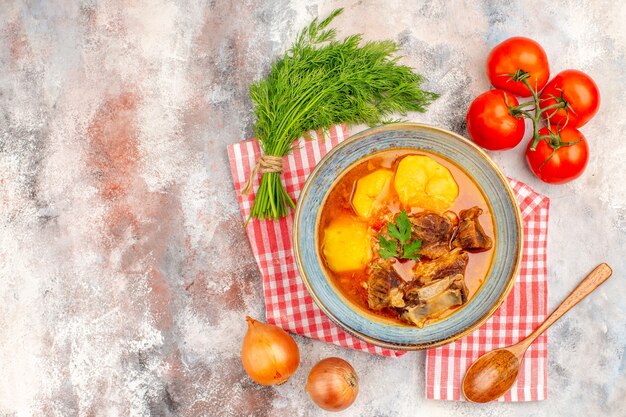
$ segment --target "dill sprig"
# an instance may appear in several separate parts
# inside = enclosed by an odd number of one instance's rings
[[[423,78],[409,67],[398,64],[398,57],[391,57],[399,48],[393,41],[373,41],[362,44],[362,35],[352,35],[340,41],[335,40],[336,30],[326,28],[344,9],[337,9],[322,21],[315,20],[299,34],[296,41],[288,52],[273,64],[267,77],[251,85],[250,92],[256,118],[255,134],[265,155],[284,156],[291,151],[293,141],[308,131],[322,128],[326,132],[332,125],[342,123],[375,125],[388,122],[387,116],[396,113],[404,115],[409,111],[424,112],[428,104],[439,96],[435,93],[424,91],[420,88]],[[287,215],[290,207],[296,206],[286,191],[278,172],[264,172],[250,215],[260,219],[277,219]]]

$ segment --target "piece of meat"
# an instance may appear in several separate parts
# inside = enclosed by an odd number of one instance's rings
[[[412,290],[406,290],[406,297],[412,297],[416,300],[407,305],[400,317],[404,320],[421,328],[430,320],[434,319],[450,308],[456,307],[464,304],[468,300],[467,288],[462,274],[453,275],[435,281],[428,285],[416,287]]]
[[[460,274],[451,275],[438,280],[434,281],[427,285],[420,285],[415,281],[408,283],[403,287],[404,297],[407,305],[412,305],[426,302],[431,299],[433,299],[450,288],[459,289],[463,297],[463,302],[467,301],[467,293],[468,291],[464,280],[464,276]]]
[[[441,216],[435,213],[429,212],[415,214],[410,216],[410,220],[412,225],[412,238],[422,240],[422,245],[420,250],[420,254],[430,259],[435,259],[449,252],[451,239],[454,229],[453,220],[456,215],[452,216],[448,215]]]
[[[464,304],[462,290],[455,288],[449,288],[434,297],[418,304],[413,306],[407,307],[402,314],[401,318],[406,321],[415,325],[420,328],[423,328],[427,321],[436,317],[450,308]]]
[[[447,277],[447,276],[464,275],[469,258],[468,254],[459,248],[455,248],[455,249],[436,259],[416,264],[414,270],[415,278],[420,285],[426,285],[433,281]]]
[[[442,214],[442,216],[449,220],[451,224],[453,229],[457,229],[459,222],[459,218],[457,214],[451,211],[447,211]]]
[[[471,251],[483,251],[492,248],[492,239],[488,236],[487,236],[478,219],[483,210],[476,206],[466,210],[463,210],[459,213],[460,217],[460,222],[457,233],[452,244],[453,247]]]
[[[388,307],[395,307],[400,308],[406,306],[403,298],[404,294],[401,287],[404,282],[400,276],[392,269],[389,269],[377,266],[370,275],[367,282],[368,296],[368,304],[371,309],[378,310]]]
[[[463,275],[458,274],[453,276],[448,276],[444,278],[434,281],[427,285],[419,286],[415,285],[405,291],[407,297],[414,295],[414,298],[420,302],[434,298],[452,286],[462,289],[462,286],[456,284],[458,281],[463,282]]]
[[[404,287],[404,295],[407,305],[415,305],[426,299],[431,298],[446,290],[450,287],[452,276],[434,281],[426,286],[422,284],[417,280],[407,283]]]

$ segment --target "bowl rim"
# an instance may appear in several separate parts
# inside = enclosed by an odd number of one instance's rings
[[[524,245],[524,237],[521,211],[507,178],[500,168],[482,148],[466,138],[454,132],[427,124],[411,122],[400,122],[369,128],[352,135],[334,147],[323,156],[308,176],[305,183],[300,192],[294,215],[292,231],[292,244],[298,272],[309,294],[317,306],[331,321],[347,333],[373,345],[393,350],[424,350],[448,344],[463,338],[479,328],[498,310],[511,291],[519,273]],[[397,130],[404,128],[408,130],[427,129],[451,136],[477,151],[494,170],[506,189],[509,199],[514,203],[516,224],[518,232],[516,257],[513,270],[507,278],[508,281],[504,290],[498,299],[485,314],[462,331],[445,339],[428,343],[412,344],[398,344],[378,339],[354,330],[344,324],[325,307],[312,287],[306,275],[302,261],[299,245],[299,225],[302,203],[302,196],[306,194],[318,172],[326,162],[347,145],[364,137],[390,130]]]

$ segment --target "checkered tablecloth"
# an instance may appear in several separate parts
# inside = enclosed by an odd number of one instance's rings
[[[546,280],[546,248],[549,200],[521,182],[509,180],[523,215],[525,245],[520,273],[510,295],[493,317],[474,333],[454,343],[427,351],[426,370],[426,398],[456,400],[462,399],[460,384],[466,369],[472,361],[486,351],[518,341],[542,322],[546,314],[547,285]],[[249,220],[246,229],[254,255],[261,272],[267,315],[266,320],[289,331],[342,346],[387,356],[399,356],[405,353],[381,348],[362,341],[344,332],[330,321],[316,306],[299,277],[292,250],[292,234],[293,214],[278,221]],[[284,158],[283,180],[289,194],[296,200],[307,177],[320,159],[334,146],[348,136],[345,126],[335,126],[326,134],[311,131],[308,135],[312,140],[299,139],[294,151]],[[546,338],[545,333],[530,346],[516,385],[500,400],[505,401],[527,401],[544,399],[547,393],[546,366],[547,361]],[[235,188],[243,219],[248,219],[260,177],[254,179],[254,193],[242,196],[241,191],[261,153],[255,139],[229,145],[228,151]]]

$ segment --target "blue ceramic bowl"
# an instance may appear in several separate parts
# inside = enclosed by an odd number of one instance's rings
[[[452,132],[425,125],[410,123],[397,123],[369,129],[353,136],[331,150],[318,164],[307,180],[299,198],[294,220],[293,237],[295,256],[300,274],[311,296],[322,311],[335,323],[347,332],[363,340],[385,348],[412,350],[430,348],[452,342],[468,334],[480,326],[496,311],[508,294],[516,278],[520,262],[523,242],[520,212],[506,178],[488,155],[470,141]],[[494,221],[495,244],[493,261],[487,278],[479,290],[468,303],[446,318],[428,325],[421,329],[382,318],[360,308],[344,297],[327,275],[318,248],[318,225],[322,206],[328,193],[340,177],[349,169],[373,153],[393,148],[409,148],[437,154],[455,163],[469,175],[482,190],[490,206]]]

